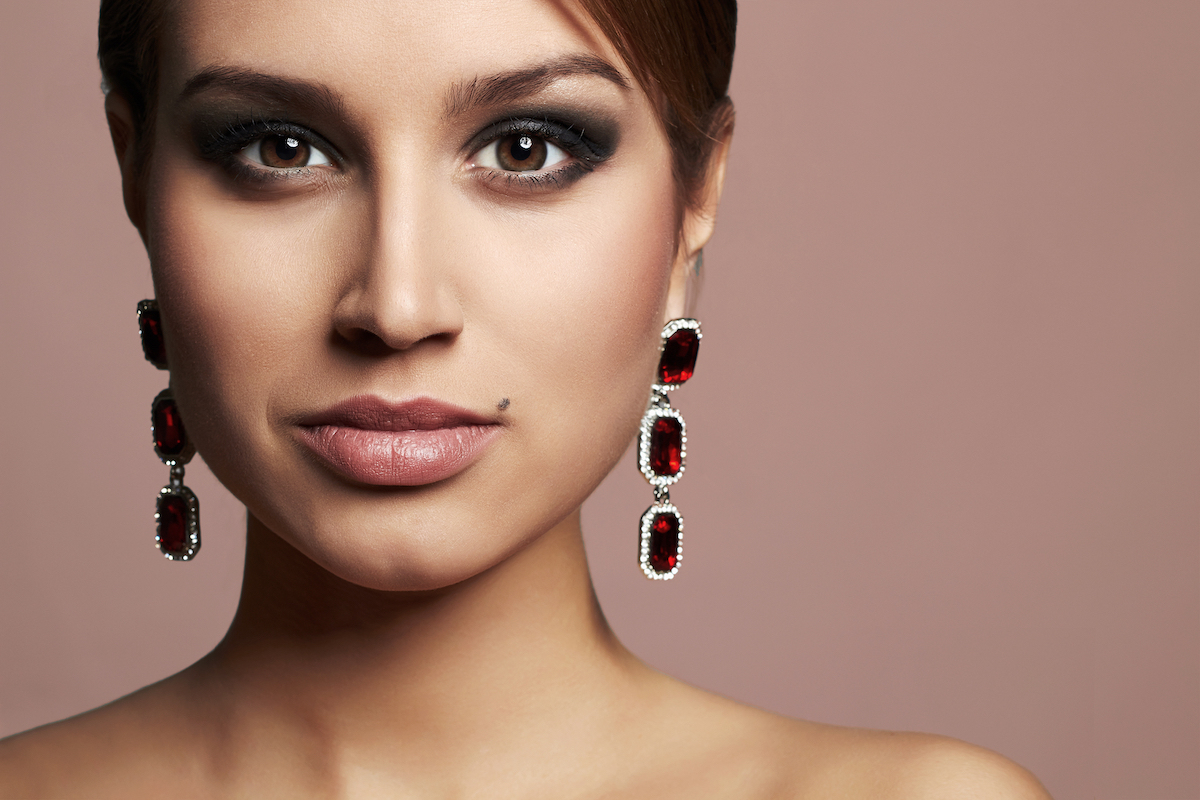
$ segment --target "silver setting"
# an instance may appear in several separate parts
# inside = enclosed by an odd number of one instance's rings
[[[188,561],[194,558],[201,546],[199,520],[199,505],[198,500],[192,491],[182,483],[183,467],[173,464],[171,474],[171,483],[161,489],[156,501],[156,509],[155,513],[156,525],[155,544],[165,557],[173,561]],[[183,498],[186,504],[186,535],[184,551],[174,554],[163,549],[160,528],[162,523],[157,505],[168,496]]]
[[[681,414],[666,402],[666,398],[656,393],[642,419],[639,434],[639,469],[649,482],[656,487],[668,486],[678,481],[685,471],[686,465],[686,425]],[[656,419],[668,417],[678,420],[681,428],[681,464],[679,472],[670,476],[665,476],[655,473],[651,466],[650,459],[651,440],[653,427]]]
[[[640,554],[639,561],[642,571],[650,580],[668,580],[674,577],[679,571],[682,561],[683,539],[683,519],[677,508],[670,503],[669,499],[665,502],[657,502],[649,508],[642,516],[640,526]],[[651,528],[654,518],[661,513],[670,514],[676,518],[678,525],[678,535],[675,566],[668,572],[659,573],[650,565],[650,545],[652,532]]]
[[[195,454],[195,448],[186,434],[186,428],[183,428],[185,444],[183,450],[177,455],[171,456],[162,452],[157,445],[157,437],[154,430],[154,410],[161,401],[168,400],[174,403],[173,393],[169,387],[157,394],[152,402],[151,426],[152,442],[156,455],[168,466],[181,465],[187,464]],[[177,413],[178,408],[176,403]]]
[[[696,332],[698,341],[702,341],[703,336],[699,320],[688,318],[678,318],[672,320],[665,325],[661,333],[660,346],[659,351],[661,360],[661,354],[666,342],[673,334],[682,329],[691,329]],[[673,391],[684,384],[660,384],[656,381],[652,388],[656,392],[668,392]],[[656,377],[658,373],[658,368],[656,364]]]
[[[161,316],[158,311],[158,305],[156,299],[143,299],[137,303],[137,314],[139,326],[139,335],[142,340],[143,353],[147,354],[144,331],[142,324],[142,320],[149,315],[153,314],[158,317],[160,336],[162,332]],[[164,370],[168,369],[168,364],[162,360],[154,360],[146,355],[147,361],[160,370]]]

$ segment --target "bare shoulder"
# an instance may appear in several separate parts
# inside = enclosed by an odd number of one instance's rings
[[[788,797],[799,798],[832,796],[881,800],[1046,800],[1051,798],[1034,775],[1014,762],[990,750],[947,737],[920,733],[867,730],[788,720],[791,731],[789,746],[793,751]]]
[[[154,783],[158,769],[153,759],[143,758],[148,752],[165,755],[164,763],[169,763],[171,753],[179,749],[177,744],[161,741],[166,726],[161,725],[163,693],[149,687],[97,709],[0,740],[0,800],[36,798],[96,798],[141,796],[143,784]]]
[[[0,740],[0,800],[12,798],[69,797],[82,795],[70,787],[83,783],[76,776],[95,772],[93,761],[110,739],[105,733],[104,717],[109,716],[99,710],[47,725]]]
[[[833,797],[857,800],[1049,800],[1049,795],[1030,771],[989,750],[946,737],[916,733],[888,732],[835,726],[787,718],[711,695],[694,705],[698,715],[687,722],[688,729],[704,736],[703,745],[692,751],[698,755],[688,770],[696,779],[686,796],[755,798],[786,800]]]

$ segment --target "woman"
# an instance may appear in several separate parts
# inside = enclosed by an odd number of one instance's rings
[[[0,796],[760,797],[1045,797],[1034,778],[998,756],[945,738],[844,729],[783,719],[697,690],[654,672],[627,653],[607,627],[591,589],[580,531],[580,506],[631,442],[643,417],[669,419],[664,385],[686,378],[660,371],[664,340],[687,314],[689,286],[713,227],[733,123],[725,92],[732,58],[733,4],[457,0],[408,4],[190,0],[174,4],[106,3],[101,22],[107,112],[129,215],[149,251],[158,306],[143,309],[151,346],[157,309],[166,350],[147,355],[169,367],[171,392],[157,416],[160,453],[174,467],[165,497],[189,499],[180,470],[192,445],[249,511],[245,576],[238,613],[221,645],[191,668],[96,711],[7,740],[0,748]],[[160,545],[167,556],[187,561],[196,554],[189,506],[160,502]],[[674,575],[680,552],[649,516],[642,566],[651,578]],[[648,467],[667,526],[677,525],[664,485],[682,466]]]

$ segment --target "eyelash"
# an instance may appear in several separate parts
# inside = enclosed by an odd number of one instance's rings
[[[607,149],[587,137],[573,126],[549,119],[511,118],[491,125],[474,138],[464,149],[469,151],[473,158],[506,137],[514,135],[527,135],[551,143],[573,158],[570,162],[551,169],[524,172],[492,169],[488,167],[476,167],[488,182],[502,181],[506,188],[544,189],[565,188],[592,171],[611,154]]]
[[[200,153],[203,158],[220,164],[236,178],[252,183],[263,183],[268,181],[293,179],[298,175],[306,175],[313,171],[313,167],[273,168],[256,165],[238,156],[249,146],[259,140],[272,135],[293,137],[324,153],[333,165],[340,166],[343,160],[337,149],[325,140],[308,129],[283,120],[249,118],[233,122],[218,130],[212,132],[201,142]]]
[[[593,170],[611,155],[610,149],[588,138],[573,126],[549,119],[511,118],[493,124],[472,139],[464,149],[474,157],[506,136],[525,134],[551,143],[572,157],[570,161],[551,169],[524,172],[474,167],[488,183],[503,182],[506,188],[531,190],[565,188]],[[341,166],[345,160],[328,141],[306,128],[279,119],[258,119],[252,118],[235,121],[208,133],[200,145],[200,155],[207,160],[220,164],[237,179],[256,184],[279,180],[289,180],[312,173],[313,167],[273,168],[254,164],[239,156],[245,149],[259,140],[272,135],[293,137],[324,153],[334,166]]]

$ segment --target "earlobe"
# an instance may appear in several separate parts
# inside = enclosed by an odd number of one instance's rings
[[[139,177],[138,148],[137,136],[131,107],[124,97],[110,90],[105,99],[105,110],[111,138],[121,174],[123,198],[128,217],[145,240],[144,217],[144,204]]]

